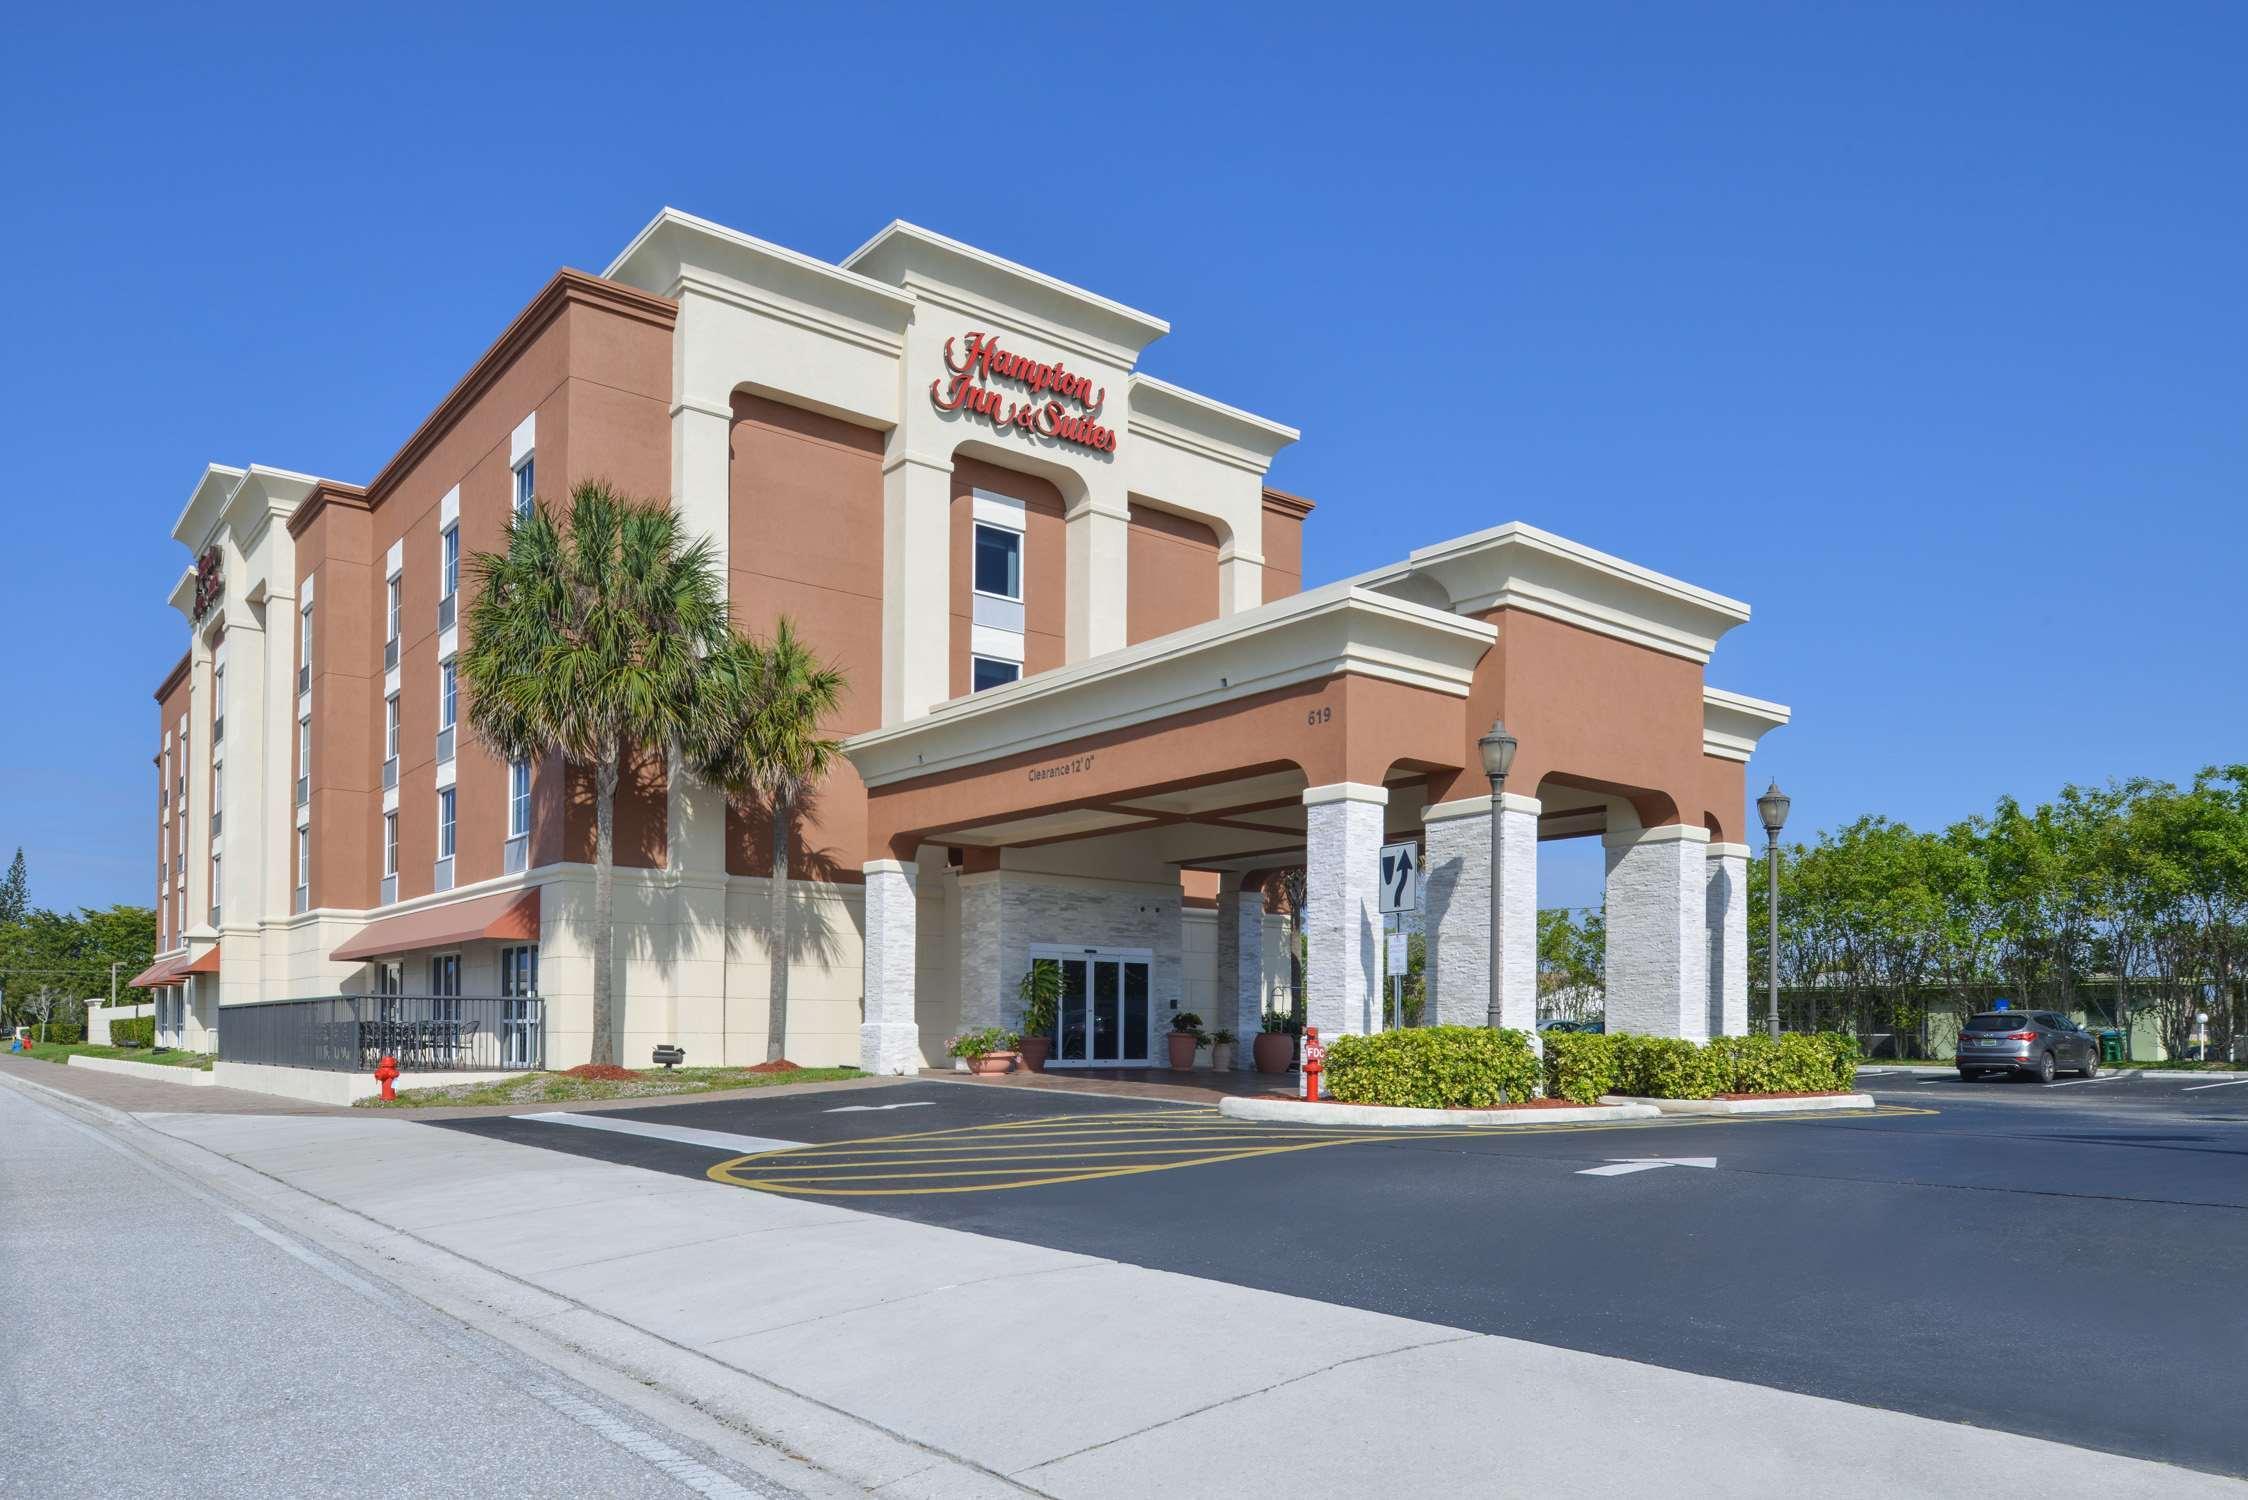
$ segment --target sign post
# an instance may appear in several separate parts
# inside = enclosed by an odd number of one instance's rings
[[[1403,929],[1402,913],[1418,910],[1421,862],[1418,845],[1411,840],[1383,845],[1380,851],[1380,886],[1379,909],[1384,918],[1384,938],[1395,1028],[1402,1030],[1405,1024],[1402,989],[1409,966],[1409,938]]]

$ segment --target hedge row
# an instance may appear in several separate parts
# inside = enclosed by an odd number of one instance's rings
[[[1762,1035],[1717,1038],[1700,1045],[1683,1039],[1621,1034],[1558,1033],[1545,1036],[1547,1094],[1589,1104],[1605,1093],[1658,1098],[1694,1099],[1733,1094],[1845,1091],[1853,1087],[1860,1052],[1856,1038],[1843,1033],[1792,1034],[1776,1039]]]
[[[1424,1108],[1470,1108],[1522,1102],[1537,1097],[1541,1071],[1529,1037],[1520,1031],[1460,1026],[1438,1026],[1338,1037],[1327,1045],[1323,1075],[1324,1093],[1341,1102]]]
[[[113,1019],[110,1025],[110,1038],[113,1045],[125,1046],[134,1045],[147,1047],[153,1045],[155,1020],[152,1014],[136,1017]]]

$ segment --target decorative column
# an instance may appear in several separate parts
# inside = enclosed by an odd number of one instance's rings
[[[1427,970],[1432,1009],[1423,1016],[1427,1024],[1481,1026],[1487,1019],[1490,894],[1490,796],[1482,795],[1429,806],[1422,814],[1426,839],[1425,929],[1428,947]],[[1535,1032],[1537,998],[1537,824],[1542,804],[1535,798],[1504,792],[1500,811],[1502,1018],[1506,1027]]]
[[[1264,917],[1264,897],[1261,890],[1245,890],[1239,873],[1221,874],[1216,919],[1216,1025],[1236,1032],[1236,1068],[1253,1070],[1253,1039],[1262,1028]]]
[[[1127,639],[1127,565],[1129,537],[1129,505],[1118,480],[1108,483],[1112,477],[1104,472],[1095,479],[1096,487],[1075,499],[1066,512],[1067,592],[1065,619],[1065,660],[1071,663],[1123,648]]]
[[[882,724],[889,725],[925,714],[932,706],[952,696],[950,673],[950,588],[952,469],[949,459],[904,450],[895,436],[884,466],[884,502],[882,664]]]
[[[1615,830],[1606,835],[1606,1018],[1608,1030],[1706,1040],[1709,1029],[1707,925],[1708,835],[1704,828],[1672,825],[1649,829]]]
[[[861,1027],[861,1069],[874,1075],[915,1073],[920,1067],[919,1032],[915,1011],[917,936],[917,867],[905,862],[886,858],[864,863],[864,1020]]]
[[[1381,1029],[1378,964],[1380,951],[1379,862],[1388,793],[1380,786],[1344,782],[1309,788],[1302,794],[1307,813],[1307,1025],[1318,1027],[1323,1036],[1373,1033]]]
[[[1705,914],[1707,929],[1709,1017],[1710,1035],[1738,1036],[1747,1034],[1749,981],[1747,924],[1749,864],[1753,851],[1745,844],[1712,843],[1707,848],[1707,895]]]

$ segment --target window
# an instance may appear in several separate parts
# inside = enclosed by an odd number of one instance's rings
[[[298,774],[296,780],[296,805],[303,806],[309,801],[309,766],[312,744],[312,725],[310,717],[300,718],[298,725]]]
[[[500,995],[511,998],[536,995],[538,979],[538,949],[535,944],[502,948],[499,955]]]
[[[308,603],[300,610],[300,651],[297,678],[299,693],[308,690],[313,651],[314,630],[313,621],[313,605]]]
[[[429,962],[430,994],[432,998],[431,1020],[457,1022],[461,1017],[461,957],[458,953],[433,955]]]
[[[456,827],[456,789],[447,787],[438,793],[438,855],[441,860],[449,860],[454,856]]]
[[[212,739],[214,746],[223,741],[224,731],[225,697],[224,686],[225,667],[223,660],[215,663],[212,678]]]
[[[386,628],[384,662],[385,671],[397,667],[401,622],[402,578],[392,575],[387,582]]]
[[[219,923],[223,890],[223,864],[221,855],[214,853],[210,861],[210,879],[209,922],[215,928]]]
[[[1018,532],[978,523],[974,527],[973,566],[973,586],[979,592],[1014,600],[1022,599],[1021,555],[1022,535]]]
[[[460,556],[460,541],[458,524],[445,530],[442,539],[442,562],[441,595],[448,598],[454,595],[458,588]]]
[[[514,513],[519,518],[526,518],[533,512],[535,497],[535,457],[527,454],[514,471]]]
[[[212,807],[210,815],[210,832],[213,839],[219,838],[222,830],[221,817],[224,805],[224,761],[215,761],[212,768]]]
[[[394,694],[385,698],[385,760],[395,761],[399,752],[400,713],[400,697]]]
[[[517,760],[510,764],[509,837],[522,837],[529,833],[531,776],[529,761]]]
[[[499,954],[499,992],[502,998],[500,1037],[502,1066],[520,1068],[537,1066],[542,1054],[539,1022],[532,999],[537,993],[538,948],[534,945],[504,947]]]
[[[441,691],[440,728],[451,728],[456,724],[457,702],[457,669],[455,660],[449,659],[440,665]]]
[[[1021,674],[1020,664],[981,656],[972,657],[972,691],[978,692],[1017,681]]]
[[[299,827],[296,832],[296,860],[295,911],[302,912],[308,908],[310,845],[310,827]]]
[[[393,812],[384,814],[383,825],[383,874],[387,877],[395,876],[398,869],[399,825],[398,813]]]

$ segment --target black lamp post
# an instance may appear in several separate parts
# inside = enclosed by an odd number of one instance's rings
[[[1502,1024],[1501,967],[1501,822],[1503,786],[1517,749],[1517,740],[1506,731],[1502,721],[1495,720],[1490,730],[1477,741],[1481,760],[1491,788],[1490,828],[1487,1026],[1497,1030]]]
[[[1758,812],[1768,837],[1768,895],[1767,906],[1768,928],[1767,962],[1770,1035],[1776,1040],[1780,1034],[1779,987],[1777,965],[1779,942],[1779,837],[1792,803],[1773,779],[1766,793],[1757,799]]]

